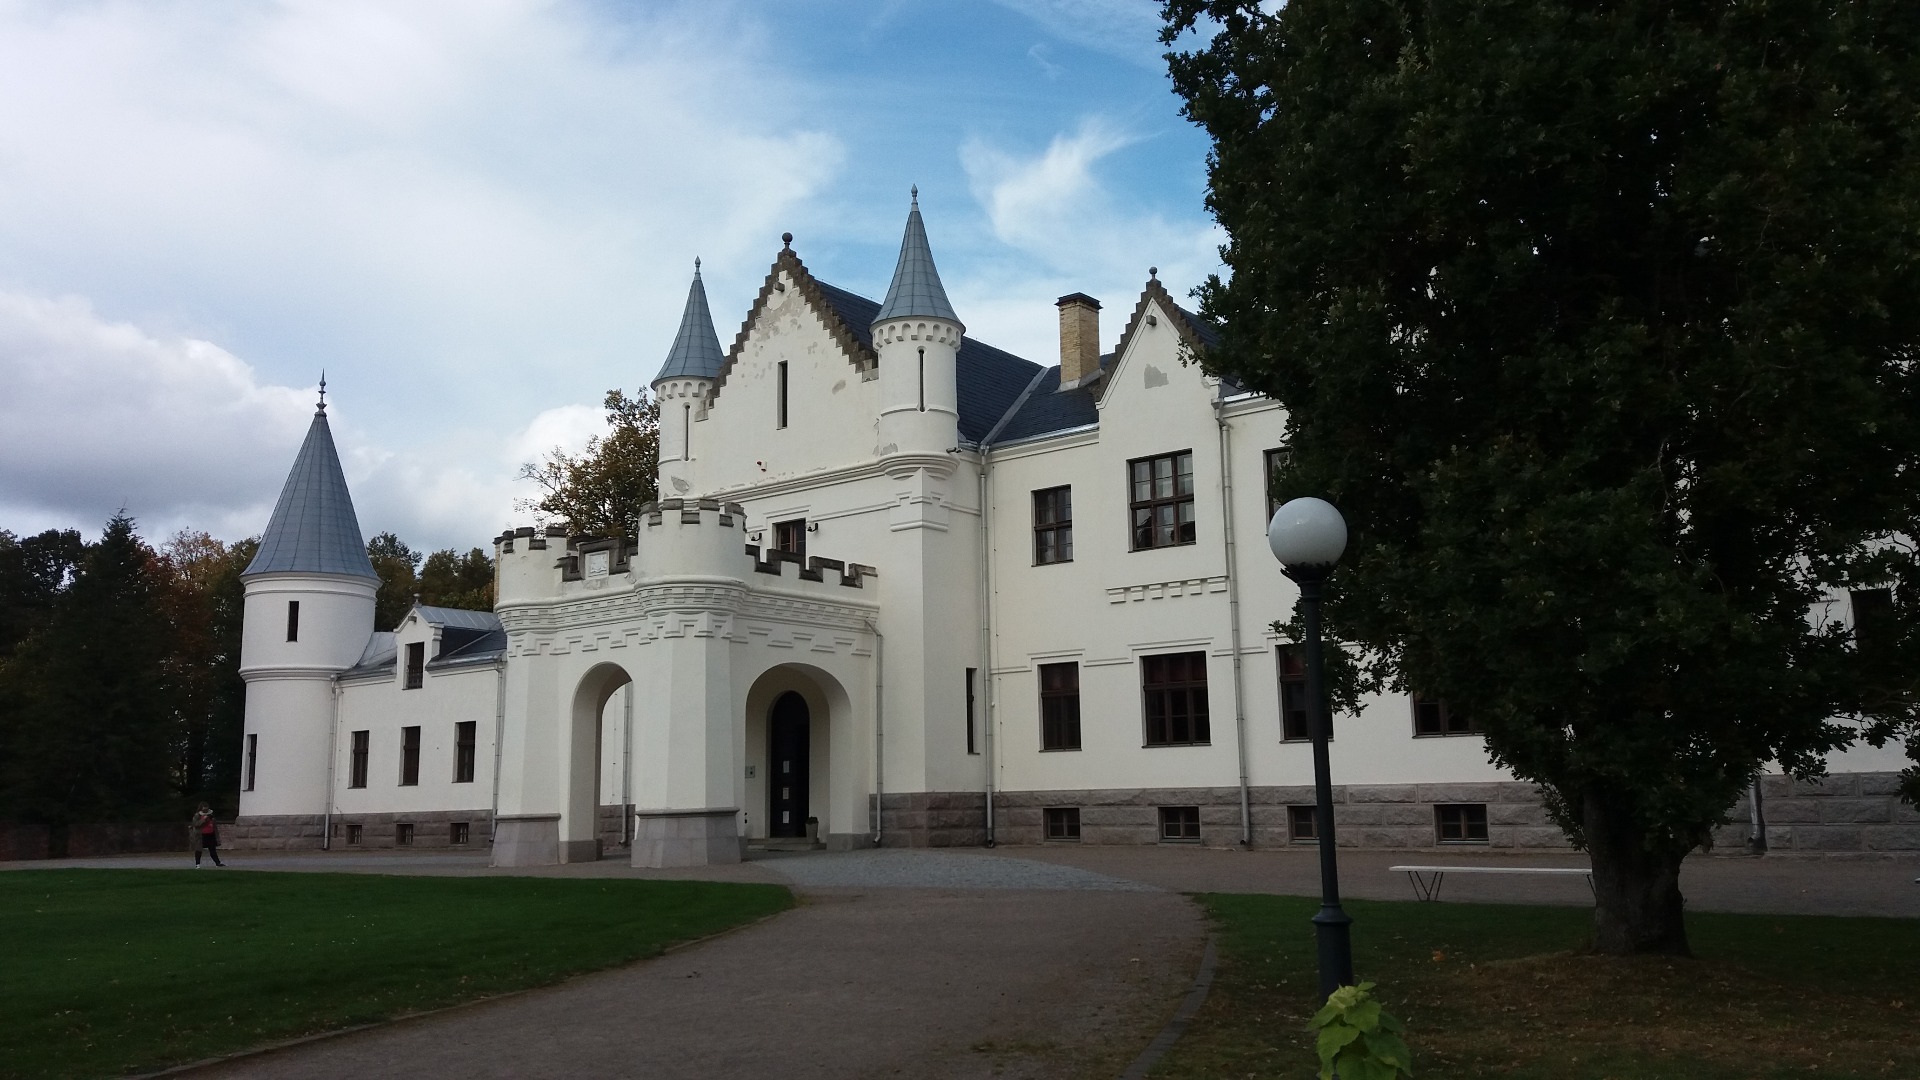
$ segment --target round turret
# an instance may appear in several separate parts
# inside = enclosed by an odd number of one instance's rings
[[[877,355],[881,385],[881,443],[894,454],[940,454],[958,442],[957,367],[965,327],[954,313],[936,269],[918,206],[916,186],[895,271],[885,300],[872,325],[872,341]]]

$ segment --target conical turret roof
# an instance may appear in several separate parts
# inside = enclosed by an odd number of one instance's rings
[[[700,273],[700,263],[695,259],[695,271],[679,328],[668,356],[654,382],[675,378],[691,378],[712,379],[718,376],[724,364],[725,358],[715,331]]]
[[[874,324],[897,318],[930,317],[960,323],[948,299],[934,263],[918,204],[916,186],[895,272]]]
[[[279,497],[257,553],[242,576],[281,572],[325,574],[377,579],[366,550],[322,403],[317,409],[305,441]]]

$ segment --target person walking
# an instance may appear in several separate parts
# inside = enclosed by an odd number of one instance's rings
[[[224,867],[218,852],[218,829],[213,812],[208,804],[203,801],[193,816],[191,826],[194,842],[194,866],[199,869],[203,851],[211,856],[213,864],[217,867]]]

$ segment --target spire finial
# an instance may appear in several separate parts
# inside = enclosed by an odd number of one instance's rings
[[[694,265],[696,276],[699,276],[701,268],[701,259],[697,255],[694,261]]]
[[[1150,279],[1157,280],[1157,266],[1150,266],[1149,271]]]
[[[326,381],[323,369],[319,383],[319,398],[316,415],[325,415],[326,407]]]
[[[915,184],[910,187],[910,194],[914,208],[917,208],[917,197],[918,193],[917,184]]]
[[[783,250],[790,250],[793,237],[792,232],[785,232],[782,234]]]

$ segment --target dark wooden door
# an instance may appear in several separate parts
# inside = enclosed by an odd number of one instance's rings
[[[804,699],[796,693],[789,692],[780,696],[773,705],[769,726],[769,835],[773,837],[802,837],[806,835],[805,823],[808,815],[809,743],[810,714]]]

